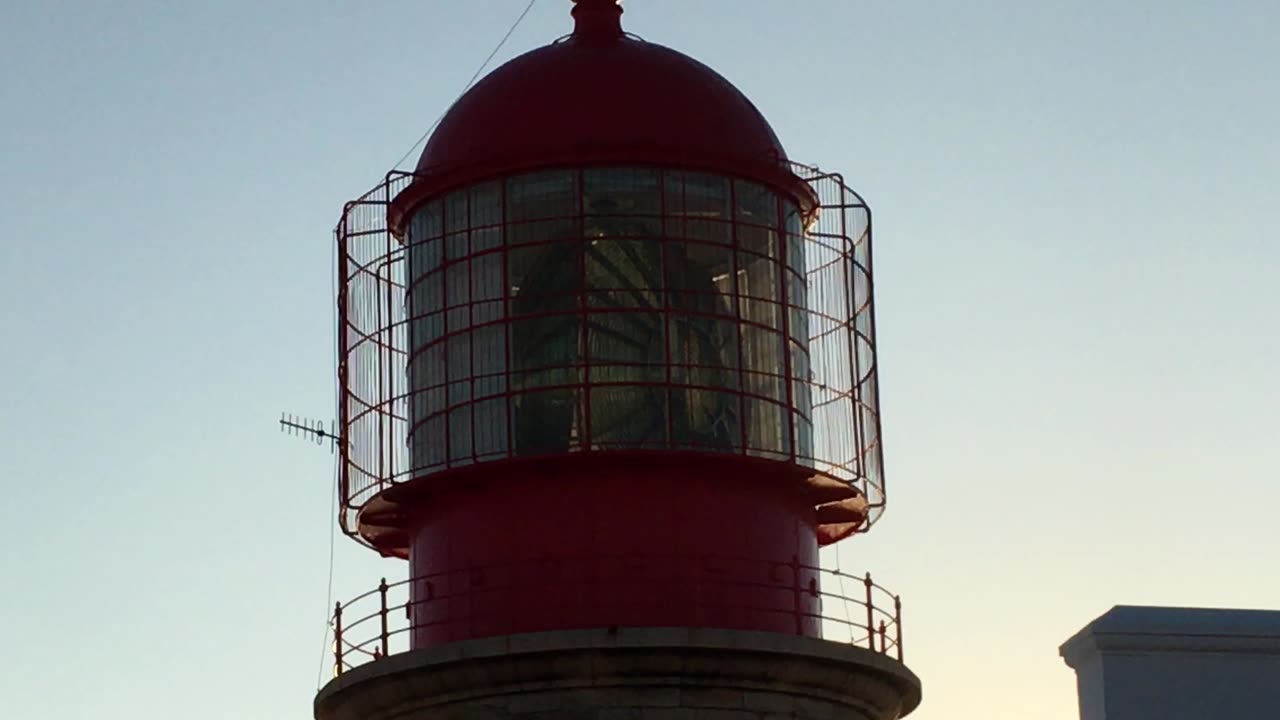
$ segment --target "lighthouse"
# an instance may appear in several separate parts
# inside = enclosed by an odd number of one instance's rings
[[[316,720],[700,718],[899,718],[919,705],[920,682],[903,663],[901,600],[864,574],[822,565],[818,549],[868,533],[885,509],[875,345],[870,209],[840,176],[791,162],[763,114],[724,77],[684,54],[625,33],[617,0],[576,0],[571,34],[504,64],[475,85],[444,116],[411,170],[397,171],[344,210],[337,230],[340,416],[339,524],[348,535],[381,555],[405,560],[405,573],[333,608],[333,677],[314,701]]]

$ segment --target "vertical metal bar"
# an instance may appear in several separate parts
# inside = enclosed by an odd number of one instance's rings
[[[663,404],[665,411],[665,448],[669,449],[675,446],[674,425],[674,413],[675,405],[672,401],[671,315],[669,277],[669,254],[671,241],[668,233],[667,178],[670,171],[661,167],[658,171],[659,181],[659,222],[660,276],[657,290],[661,297],[662,336],[664,360],[664,373]],[[683,190],[683,176],[680,182]]]
[[[386,256],[379,256],[379,261],[370,264],[364,271],[364,280],[370,284],[366,293],[372,314],[368,337],[362,338],[360,343],[371,344],[373,359],[363,368],[362,389],[368,396],[370,408],[367,415],[373,422],[372,433],[377,456],[371,459],[375,474],[374,481],[382,491],[386,476],[385,468],[383,398],[383,364],[386,350],[383,343],[384,319],[383,315],[384,301],[382,290],[382,261]],[[378,256],[382,249],[377,238],[370,240],[370,254]]]
[[[875,301],[874,288],[872,213],[871,208],[862,198],[854,193],[866,215],[866,223],[867,263],[866,267],[867,297],[867,312],[869,316],[869,328],[873,367],[875,366],[876,341]],[[878,458],[877,466],[880,473],[880,501],[881,506],[887,502],[887,487],[884,481],[885,473],[883,453],[883,441],[879,407],[879,385],[878,380],[874,386],[873,396],[870,400],[870,406],[875,409],[874,419]]]
[[[861,393],[860,380],[862,376],[856,344],[858,310],[855,305],[857,273],[853,267],[856,262],[855,243],[849,236],[848,223],[848,198],[843,180],[835,179],[840,195],[838,206],[840,222],[839,235],[842,240],[842,267],[844,272],[845,318],[849,358],[849,400],[851,427],[855,453],[853,460],[856,477],[861,478],[863,495],[870,497],[864,452],[866,447],[865,429],[863,425],[860,404]]]
[[[500,259],[502,263],[503,333],[504,362],[503,373],[503,396],[505,404],[505,413],[506,433],[504,453],[506,457],[515,457],[514,406],[512,383],[512,345],[514,341],[514,325],[511,314],[512,287],[509,272],[511,252],[508,223],[507,200],[507,188],[510,177],[499,178],[500,188]]]
[[[473,240],[474,216],[472,205],[472,196],[476,187],[468,187],[466,197],[467,217],[466,224],[467,290],[468,330],[466,334],[468,349],[469,368],[468,375],[468,403],[470,422],[470,458],[473,463],[477,462],[476,441],[476,405],[475,356],[476,352],[475,331],[476,322],[474,317],[475,301],[474,276],[476,265]]]
[[[343,651],[342,604],[340,602],[335,603],[334,620],[334,658],[335,668],[334,672],[335,676],[340,676],[343,671]]]
[[[390,228],[386,227],[383,233],[385,242],[383,260],[381,267],[385,268],[385,294],[386,312],[385,327],[380,325],[377,336],[380,340],[385,336],[385,345],[379,350],[385,361],[382,375],[379,379],[379,457],[385,456],[385,468],[381,474],[380,482],[394,480],[396,470],[395,465],[395,452],[384,439],[384,435],[393,435],[390,425],[394,423],[395,411],[393,404],[395,394],[393,364],[395,352],[395,315],[393,308],[392,253],[396,242],[392,235]],[[383,210],[389,207],[391,202],[391,182],[389,176],[383,179]]]
[[[731,257],[729,269],[732,280],[732,286],[730,302],[735,320],[735,341],[738,370],[738,385],[736,393],[739,407],[738,420],[740,431],[740,439],[739,454],[746,455],[748,446],[747,411],[746,403],[747,383],[745,365],[745,326],[743,322],[742,309],[743,300],[740,289],[739,274],[740,269],[738,264],[741,256],[741,242],[739,236],[737,185],[737,179],[727,178],[729,189],[729,200],[728,219],[731,235]]]
[[[885,621],[881,620],[879,627],[880,643],[880,651],[882,654],[887,653],[887,630]]]
[[[451,435],[450,370],[450,345],[453,340],[450,329],[450,307],[448,279],[450,267],[449,234],[449,196],[445,195],[441,200],[441,244],[440,263],[442,298],[442,333],[440,342],[444,368],[442,412],[444,421],[444,456],[443,469],[448,469],[452,463]]]
[[[787,424],[789,428],[788,457],[792,463],[797,464],[797,433],[795,420],[796,410],[794,395],[794,386],[795,380],[791,357],[790,307],[788,283],[789,245],[790,240],[786,232],[783,201],[782,197],[777,191],[771,191],[775,201],[775,211],[774,226],[778,241],[778,251],[779,291],[781,303],[781,326]]]
[[[895,616],[894,614],[895,636],[895,643],[897,654],[897,659],[901,662],[903,658],[902,631],[901,600],[899,596],[895,596],[894,600]]]
[[[580,354],[581,364],[580,386],[582,395],[577,406],[582,409],[582,450],[591,450],[594,444],[591,421],[591,362],[589,326],[590,313],[587,268],[586,270],[588,240],[585,233],[586,227],[585,200],[585,171],[580,168],[576,175],[576,190],[578,201],[578,248],[577,257],[580,267],[579,299],[582,317],[580,335]]]
[[[349,390],[348,335],[347,331],[348,319],[347,246],[347,232],[350,203],[344,209],[337,233],[335,251],[337,255],[336,269],[337,299],[337,326],[336,330],[338,347],[337,370],[339,389],[339,404],[338,413],[341,436],[346,440],[340,447],[339,483],[338,492],[340,523],[345,531],[349,530],[346,519],[349,494],[350,450],[353,437],[350,429],[348,396]]]
[[[684,333],[689,337],[683,344],[683,353],[676,359],[680,360],[683,371],[684,387],[680,388],[682,413],[690,435],[686,440],[686,447],[694,447],[694,434],[690,416],[693,379],[692,375],[693,355],[692,343],[693,327],[692,321],[696,308],[688,295],[687,288],[680,288],[680,295],[684,304],[681,308],[682,313],[673,313],[673,320],[678,334],[681,319],[685,324]],[[688,268],[689,251],[691,243],[689,204],[689,191],[690,173],[686,170],[681,170],[681,235],[684,252],[683,265],[680,275],[687,285],[688,281],[685,272]]]
[[[381,651],[383,658],[389,654],[388,609],[387,599],[388,587],[386,578],[382,578],[379,586],[380,604],[380,629]]]
[[[866,620],[866,630],[868,634],[868,642],[870,649],[875,650],[875,630],[873,610],[873,582],[869,572],[864,576]]]

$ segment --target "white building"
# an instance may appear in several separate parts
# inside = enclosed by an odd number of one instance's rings
[[[1081,720],[1280,720],[1280,611],[1117,606],[1089,624],[1060,647],[1061,657],[1076,671]]]

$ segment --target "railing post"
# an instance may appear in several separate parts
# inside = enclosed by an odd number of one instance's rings
[[[381,648],[381,653],[384,658],[389,654],[388,621],[388,605],[387,601],[388,591],[388,587],[386,579],[382,577],[379,587],[380,600]]]
[[[875,650],[875,631],[873,607],[873,582],[869,572],[864,576],[865,596],[866,620],[866,630],[868,634],[868,644],[870,649]]]
[[[903,659],[902,630],[901,603],[900,596],[895,596],[894,600],[895,616],[895,641],[897,652],[897,658],[900,663]]]
[[[883,655],[887,653],[887,629],[885,621],[881,620],[879,627],[880,641],[880,651]]]
[[[343,671],[342,626],[342,604],[339,602],[335,604],[334,617],[334,645],[335,677],[341,675]]]

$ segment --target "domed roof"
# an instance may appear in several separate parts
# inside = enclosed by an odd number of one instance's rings
[[[623,34],[617,0],[575,0],[576,31],[566,38],[513,59],[484,78],[454,104],[430,138],[416,167],[415,188],[395,203],[400,218],[421,200],[440,191],[497,175],[553,166],[617,163],[673,165],[748,177],[778,186],[795,187],[794,176],[785,169],[786,152],[764,116],[736,87],[712,69],[682,53]]]

